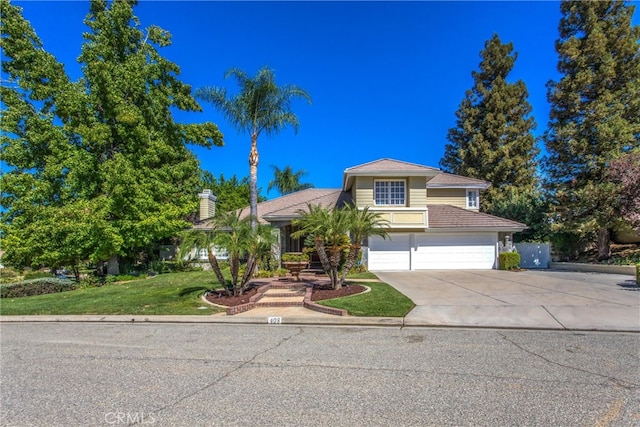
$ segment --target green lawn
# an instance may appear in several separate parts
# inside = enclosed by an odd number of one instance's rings
[[[164,274],[150,278],[106,285],[101,287],[84,289],[45,295],[17,298],[0,298],[0,315],[64,315],[85,314],[108,315],[205,315],[224,311],[222,309],[205,303],[199,298],[205,291],[219,286],[212,272],[191,272],[185,273]],[[361,316],[376,316],[401,317],[413,308],[413,302],[387,284],[378,282],[360,283],[371,288],[371,292],[361,295],[318,302],[328,306],[346,309],[350,315]],[[367,273],[365,278],[376,278],[371,273]]]
[[[413,302],[407,297],[386,283],[378,282],[374,282],[360,283],[354,282],[352,283],[370,287],[371,291],[364,294],[316,302],[321,305],[348,310],[349,315],[357,316],[404,317],[414,306]]]
[[[347,279],[374,279],[378,279],[376,275],[370,272],[364,272],[360,273],[351,273],[347,275]]]
[[[200,297],[205,291],[219,285],[212,272],[191,272],[187,273],[164,274],[151,278],[107,285],[97,288],[91,288],[45,295],[17,298],[0,299],[0,315],[39,315],[96,314],[113,315],[117,314],[178,315],[212,314],[224,310],[202,302]]]

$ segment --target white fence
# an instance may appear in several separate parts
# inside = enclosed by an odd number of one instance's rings
[[[545,269],[549,268],[550,258],[550,244],[546,243],[515,243],[515,246],[521,258],[520,263],[520,268],[531,269]]]

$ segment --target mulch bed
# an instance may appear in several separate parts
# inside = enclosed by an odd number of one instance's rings
[[[240,296],[229,296],[224,293],[210,292],[205,298],[210,302],[219,305],[230,307],[232,307],[248,303],[250,298],[257,293],[257,286],[246,291]]]
[[[311,299],[313,301],[317,301],[334,298],[347,296],[356,294],[366,291],[365,287],[358,285],[343,286],[340,290],[332,290],[330,284],[324,284],[320,285],[315,285],[314,288]],[[228,307],[232,307],[248,303],[250,298],[257,293],[257,287],[253,287],[240,296],[233,297],[222,293],[212,292],[207,295],[206,299],[212,303]]]
[[[350,285],[349,287],[345,286],[338,290],[332,290],[330,284],[324,284],[326,285],[315,286],[312,295],[311,300],[316,301],[334,298],[343,297],[360,293],[365,291],[367,289],[365,287],[358,285]]]

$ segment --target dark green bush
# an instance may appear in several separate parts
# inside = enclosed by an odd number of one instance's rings
[[[51,277],[47,278],[41,278],[21,281],[16,283],[0,285],[0,298],[12,298],[55,293],[77,289],[78,285],[75,281],[68,279],[62,279]]]
[[[35,270],[37,271],[28,271],[24,273],[24,280],[28,280],[40,278],[48,278],[55,277],[50,273],[51,272]]]
[[[502,270],[509,270],[518,269],[520,262],[520,257],[519,253],[515,252],[504,252],[499,254],[499,268]]]

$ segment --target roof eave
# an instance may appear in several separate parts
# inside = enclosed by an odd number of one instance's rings
[[[478,232],[482,231],[499,232],[521,232],[528,228],[527,226],[521,227],[491,227],[483,226],[479,227],[467,226],[461,226],[457,227],[430,227],[429,230],[438,231],[471,231]]]
[[[349,172],[345,171],[343,177],[343,191],[348,191],[351,187],[353,180],[356,176],[388,177],[406,177],[415,176],[434,177],[442,171],[435,169],[431,170],[426,168],[424,171],[405,171],[393,170],[395,171],[383,170],[364,171],[356,172]]]
[[[473,184],[427,184],[426,187],[429,188],[472,188],[485,189],[489,188],[491,184],[489,183],[475,183]]]

